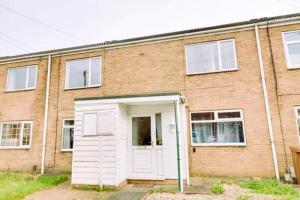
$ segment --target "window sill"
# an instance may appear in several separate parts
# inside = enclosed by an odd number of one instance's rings
[[[72,90],[78,90],[85,89],[94,88],[98,88],[102,86],[100,85],[96,85],[92,86],[83,87],[69,88],[64,88],[65,91]]]
[[[300,69],[300,65],[295,65],[297,66],[287,66],[288,71],[289,70]]]
[[[220,144],[216,143],[207,143],[203,144],[193,144],[190,146],[195,147],[245,147],[247,146],[246,143],[218,143]]]
[[[228,72],[238,71],[238,68],[234,69],[227,70],[217,71],[206,72],[192,73],[186,73],[187,76],[199,75],[206,74],[223,73]]]
[[[61,149],[61,152],[64,153],[72,153],[73,151],[73,149]]]
[[[0,147],[0,151],[3,150],[28,150],[32,147]]]
[[[29,88],[31,89],[27,89],[13,90],[6,90],[5,93],[10,93],[19,92],[23,92],[36,90],[36,88]]]

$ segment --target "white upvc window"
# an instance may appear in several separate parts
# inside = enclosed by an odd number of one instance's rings
[[[189,75],[194,74],[209,73],[213,72],[230,71],[238,69],[237,63],[235,42],[232,38],[228,40],[217,41],[204,43],[190,44],[185,46],[186,66],[186,73]]]
[[[190,125],[192,146],[245,146],[246,144],[245,132],[244,125],[243,114],[242,110],[223,110],[221,111],[216,111],[194,112],[190,113],[191,124]]]
[[[67,119],[63,119],[62,136],[62,143],[61,150],[64,151],[71,151],[73,150],[74,132],[74,120],[73,118],[69,118]]]
[[[6,90],[9,91],[14,91],[36,89],[37,75],[37,66],[35,65],[33,66],[26,66],[9,68],[8,71],[7,81],[7,85]]]
[[[66,89],[70,89],[83,88],[100,86],[101,84],[101,57],[93,57],[91,58],[87,58],[74,60],[70,60],[66,62],[66,68],[65,87]]]
[[[1,127],[0,148],[29,148],[31,145],[33,122],[31,121],[15,121],[11,122],[3,122]]]
[[[284,48],[286,59],[287,67],[290,68],[300,68],[300,30],[296,30],[296,31],[283,32],[282,34],[284,46]]]

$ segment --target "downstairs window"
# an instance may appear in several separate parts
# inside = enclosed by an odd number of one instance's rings
[[[241,110],[236,110],[232,111],[219,111],[205,112],[191,113],[191,125],[192,145],[197,146],[206,146],[211,145],[220,146],[241,145],[245,145],[245,139],[244,128],[243,115]]]
[[[24,121],[20,122],[5,122],[2,124],[2,128],[0,142],[1,147],[17,147],[26,148],[30,147],[31,143],[32,127],[32,122]]]
[[[74,119],[64,119],[63,121],[62,138],[62,151],[72,151],[73,147],[74,129]]]

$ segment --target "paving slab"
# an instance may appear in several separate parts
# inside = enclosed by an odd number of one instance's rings
[[[75,189],[71,189],[71,183],[68,181],[57,186],[38,192],[32,194],[26,197],[25,196],[25,200],[104,200],[110,195],[114,193],[115,192],[107,192],[87,191]]]
[[[149,190],[149,187],[141,187],[129,185],[129,186],[120,191],[113,194],[108,197],[107,200],[140,200],[145,196],[146,196]]]

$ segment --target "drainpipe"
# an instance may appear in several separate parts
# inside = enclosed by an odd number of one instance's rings
[[[41,174],[44,174],[45,168],[45,160],[46,146],[47,134],[48,120],[48,116],[49,98],[50,82],[51,64],[51,54],[49,54],[48,57],[48,61],[47,76],[46,91],[45,104],[44,117],[43,134],[42,152],[42,157],[41,170]]]
[[[261,75],[261,79],[263,90],[264,99],[266,112],[267,114],[267,118],[269,133],[271,145],[272,152],[273,158],[274,167],[276,179],[278,180],[280,179],[279,174],[278,164],[276,152],[276,149],[274,141],[274,137],[273,133],[272,122],[269,104],[267,90],[266,85],[266,81],[264,71],[263,61],[262,56],[260,42],[258,26],[259,25],[255,24],[255,31],[257,47],[258,54],[259,60],[260,71]]]
[[[183,133],[185,133],[184,141],[185,149],[185,157],[186,177],[186,185],[189,186],[190,186],[190,182],[189,167],[189,149],[187,141],[188,139],[188,135],[186,131],[187,130],[186,123],[187,123],[186,118],[186,110],[185,108],[186,100],[185,96],[181,96],[180,99],[182,104],[181,109],[182,113],[185,113],[182,115],[182,119],[181,121],[184,125],[185,126],[181,129],[184,129]]]
[[[180,128],[179,125],[181,124],[177,122],[180,122],[179,105],[179,100],[175,100],[177,101],[174,101],[175,114],[175,118],[176,136],[176,142],[177,158],[177,162],[178,180],[178,188],[180,192],[183,192],[183,183],[181,173],[181,166],[180,149],[180,140],[179,133]]]

